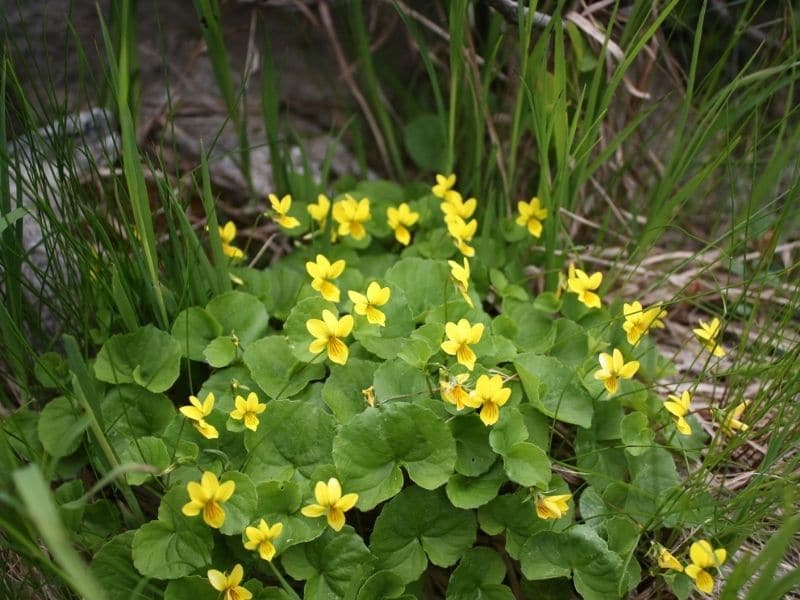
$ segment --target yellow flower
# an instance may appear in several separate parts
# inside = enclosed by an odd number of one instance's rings
[[[461,318],[458,323],[448,322],[445,327],[445,332],[448,339],[441,344],[441,349],[448,355],[456,356],[458,362],[466,367],[471,371],[474,367],[476,359],[476,355],[469,345],[478,343],[482,336],[484,329],[484,325],[480,323],[472,325],[465,319]]]
[[[352,290],[348,292],[348,296],[353,303],[355,312],[360,315],[365,316],[370,324],[377,324],[381,326],[385,326],[385,314],[377,308],[386,304],[390,298],[391,290],[387,287],[382,288],[378,282],[374,281],[367,287],[366,296]]]
[[[589,277],[585,272],[570,265],[570,271],[567,283],[569,291],[577,294],[579,301],[589,308],[601,308],[601,303],[600,297],[592,291],[598,289],[602,282],[602,273],[596,272]]]
[[[309,319],[306,323],[307,330],[316,338],[309,346],[309,351],[316,354],[326,350],[328,357],[332,362],[342,365],[346,363],[349,354],[348,347],[342,340],[350,334],[353,328],[353,316],[345,315],[339,319],[327,309],[322,311],[322,320],[316,319]]]
[[[709,594],[713,591],[714,584],[713,577],[704,569],[711,568],[717,568],[725,562],[727,555],[725,548],[714,549],[709,542],[705,540],[701,540],[692,544],[690,551],[690,558],[692,562],[685,569],[685,573],[694,580],[696,587],[702,592]]]
[[[716,339],[720,330],[720,321],[715,316],[709,325],[701,319],[699,322],[700,327],[693,330],[698,339],[704,347],[707,350],[717,357],[722,357],[726,355],[725,349],[717,343]]]
[[[498,421],[499,417],[500,409],[508,400],[511,394],[511,389],[503,387],[503,381],[501,375],[493,375],[490,377],[486,375],[481,375],[476,382],[476,387],[463,402],[467,406],[474,408],[480,408],[480,418],[486,426],[493,425]]]
[[[436,184],[431,188],[432,192],[435,196],[443,199],[447,199],[449,193],[456,182],[456,174],[451,174],[446,176],[441,174],[435,174]]]
[[[371,219],[369,199],[363,198],[358,202],[347,193],[344,200],[337,201],[333,206],[332,214],[334,219],[338,224],[338,234],[343,236],[350,235],[356,240],[362,240],[366,235],[366,230],[363,223]]]
[[[642,336],[646,334],[651,327],[664,328],[664,324],[662,320],[667,317],[667,312],[661,308],[660,303],[647,309],[643,309],[642,305],[637,300],[629,304],[625,303],[623,306],[623,312],[625,319],[622,327],[627,334],[627,340],[632,345],[636,345]]]
[[[565,515],[569,511],[568,501],[572,498],[571,494],[555,495],[549,496],[537,494],[535,503],[537,516],[542,519],[559,519]]]
[[[291,229],[296,227],[300,224],[299,220],[288,215],[292,202],[291,195],[286,195],[280,199],[274,194],[269,194],[269,199],[273,210],[276,214],[273,218],[279,225],[287,229]]]
[[[548,215],[548,210],[542,207],[538,197],[533,197],[529,202],[519,201],[518,206],[519,215],[516,220],[517,224],[527,228],[531,236],[536,238],[540,238],[542,231],[542,222]]]
[[[737,405],[734,409],[725,416],[722,425],[723,432],[732,436],[738,431],[747,431],[750,427],[745,423],[740,420],[740,419],[745,409],[751,404],[751,400],[745,400]]]
[[[325,194],[319,194],[317,204],[312,203],[307,206],[307,210],[312,219],[319,224],[320,227],[324,227],[330,210],[330,201]]]
[[[452,260],[448,260],[448,264],[451,269],[451,276],[458,290],[464,299],[471,308],[474,308],[474,304],[468,293],[470,273],[470,266],[466,256],[463,260],[463,266]]]
[[[684,418],[690,409],[691,397],[688,391],[684,390],[680,398],[674,395],[669,395],[668,400],[664,402],[664,408],[675,417],[676,427],[681,434],[686,435],[691,435],[692,431],[690,425]]]
[[[276,552],[275,547],[272,542],[281,534],[283,527],[282,523],[276,523],[270,527],[264,519],[261,519],[258,527],[248,526],[245,530],[245,534],[248,540],[244,545],[247,550],[258,550],[261,558],[267,561],[271,561]]]
[[[369,386],[361,391],[365,401],[370,407],[375,407],[376,403],[376,399],[374,391],[374,386]]]
[[[456,406],[456,410],[461,410],[467,405],[466,402],[469,398],[469,392],[465,386],[469,378],[469,373],[463,373],[444,379],[440,379],[439,386],[441,395],[443,400]]]
[[[683,572],[684,568],[682,564],[677,559],[677,558],[664,547],[657,543],[658,553],[658,567],[665,569],[671,569],[679,572]]]
[[[394,231],[396,240],[406,247],[410,242],[410,234],[408,227],[412,226],[418,221],[420,214],[414,211],[411,211],[409,205],[405,202],[396,207],[389,207],[387,210],[387,223]]]
[[[618,386],[618,378],[631,379],[639,369],[639,361],[632,361],[625,363],[621,351],[615,348],[612,355],[605,353],[600,353],[599,358],[601,369],[594,373],[594,379],[602,381],[609,395],[616,393]]]
[[[472,240],[477,228],[477,221],[474,219],[468,222],[456,215],[445,217],[449,235],[453,238],[453,242],[461,253],[467,257],[471,257],[475,255],[475,249],[467,244]]]
[[[469,219],[475,212],[477,205],[477,199],[471,198],[465,201],[459,192],[454,190],[447,193],[445,200],[439,205],[446,218],[450,216],[457,216],[463,219]]]
[[[189,397],[190,405],[180,407],[179,411],[192,421],[192,424],[199,433],[208,439],[215,439],[219,437],[217,429],[212,425],[205,421],[205,417],[208,417],[212,413],[215,402],[215,398],[213,393],[209,392],[202,403],[197,397],[192,395]]]
[[[311,287],[320,293],[324,299],[333,302],[339,302],[340,298],[340,289],[331,282],[340,276],[345,269],[346,263],[342,258],[331,264],[326,257],[321,254],[317,254],[315,262],[310,261],[306,262],[306,271],[312,278]]]
[[[252,597],[252,593],[244,587],[239,585],[243,578],[244,572],[241,564],[236,564],[233,568],[230,575],[226,574],[214,569],[208,570],[207,575],[208,579],[212,587],[219,592],[224,592],[223,600],[250,600]]]
[[[183,514],[190,517],[197,516],[202,510],[204,522],[212,528],[219,528],[223,525],[225,518],[225,512],[219,504],[228,501],[235,491],[235,481],[230,481],[220,484],[214,472],[207,471],[202,474],[200,483],[190,482],[186,485],[190,501],[182,507]]]
[[[236,420],[243,420],[245,427],[253,431],[257,430],[259,423],[258,415],[264,412],[267,408],[266,404],[259,403],[258,397],[256,393],[250,391],[246,400],[240,395],[235,396],[235,409],[230,413],[230,417]]]
[[[315,518],[325,515],[331,528],[338,532],[345,524],[345,517],[344,513],[354,507],[358,499],[358,494],[350,493],[343,496],[340,482],[335,478],[330,478],[327,483],[320,481],[316,483],[314,492],[317,503],[308,505],[301,509],[301,513],[305,516]]]
[[[237,247],[231,244],[234,240],[237,234],[237,229],[235,223],[232,221],[227,221],[224,226],[218,227],[223,253],[227,256],[235,260],[240,259],[244,257],[244,252]]]

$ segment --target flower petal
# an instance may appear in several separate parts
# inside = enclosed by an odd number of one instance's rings
[[[215,569],[210,569],[207,573],[208,579],[212,587],[216,590],[221,592],[226,590],[228,586],[228,580],[225,574]]]

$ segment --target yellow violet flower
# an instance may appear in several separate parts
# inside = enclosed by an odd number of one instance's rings
[[[716,339],[720,331],[720,320],[714,317],[710,324],[700,320],[699,323],[700,327],[692,330],[706,350],[707,350],[717,357],[722,357],[726,355],[725,349],[717,343]]]
[[[315,518],[325,515],[331,528],[338,532],[345,526],[345,517],[344,513],[353,508],[358,500],[358,494],[352,493],[342,495],[341,483],[335,478],[330,478],[327,483],[320,481],[316,483],[314,492],[317,503],[308,505],[301,509],[301,513],[305,516]]]
[[[396,207],[389,207],[387,210],[387,223],[394,231],[396,240],[406,247],[410,242],[410,232],[408,228],[416,224],[419,218],[419,213],[410,210],[409,205],[405,202]]]
[[[386,304],[390,298],[391,292],[390,288],[386,287],[381,287],[378,282],[374,281],[367,287],[366,296],[352,290],[348,292],[348,296],[353,303],[355,312],[360,315],[365,316],[370,324],[376,324],[381,326],[385,326],[386,315],[377,308]]]
[[[224,226],[218,227],[223,253],[230,258],[237,260],[244,257],[244,252],[240,249],[232,244],[237,234],[237,229],[235,224],[233,221],[229,221],[224,224]]]
[[[453,238],[453,242],[461,253],[467,257],[473,257],[475,254],[475,249],[467,244],[472,240],[477,228],[477,221],[474,219],[468,222],[456,215],[444,217],[447,226],[449,235]]]
[[[270,527],[263,517],[257,527],[248,526],[244,531],[248,541],[244,543],[244,547],[249,550],[258,550],[260,557],[264,560],[271,561],[276,552],[276,548],[272,542],[281,534],[283,527],[283,523],[276,523]]]
[[[322,320],[316,319],[309,319],[306,323],[307,330],[316,338],[309,346],[309,351],[316,354],[326,350],[329,359],[336,364],[345,365],[349,353],[347,345],[342,340],[351,334],[354,323],[352,315],[344,315],[339,319],[327,309],[322,311]]]
[[[312,219],[319,224],[320,227],[324,227],[330,210],[330,201],[327,196],[323,194],[318,194],[317,204],[311,203],[307,206],[307,210]]]
[[[637,300],[629,304],[625,303],[623,306],[623,312],[625,319],[622,327],[627,334],[627,340],[632,345],[636,345],[642,336],[646,334],[651,327],[664,328],[664,324],[662,320],[667,317],[667,312],[661,308],[660,303],[645,310]]]
[[[306,271],[312,278],[311,286],[315,290],[319,292],[325,300],[332,302],[338,303],[340,299],[340,291],[338,287],[332,283],[332,280],[337,279],[344,271],[346,263],[343,259],[338,260],[332,263],[322,254],[317,254],[315,262],[310,261],[306,262]]]
[[[287,229],[291,229],[296,227],[300,224],[299,220],[288,215],[292,202],[291,195],[285,195],[280,199],[274,194],[269,194],[269,198],[272,208],[275,213],[274,220],[281,226]]]
[[[538,197],[533,197],[529,202],[521,201],[517,203],[519,215],[516,219],[517,224],[527,228],[531,236],[536,238],[540,238],[542,233],[542,222],[548,215],[548,210],[542,207]]]
[[[658,555],[658,567],[665,569],[671,569],[680,572],[684,572],[684,567],[671,552],[664,547],[657,543]]]
[[[601,272],[595,272],[589,277],[585,272],[570,265],[570,271],[567,282],[569,291],[577,294],[579,301],[589,308],[601,308],[601,302],[600,297],[593,291],[598,289],[602,282],[603,276]]]
[[[444,379],[440,379],[439,386],[441,395],[443,400],[456,406],[456,410],[461,410],[466,406],[469,399],[469,392],[465,386],[469,378],[469,373],[463,373]]]
[[[448,260],[448,264],[451,269],[451,276],[458,290],[464,299],[471,308],[474,308],[474,304],[468,293],[470,273],[470,266],[467,258],[463,257],[463,266],[452,260]]]
[[[465,220],[470,218],[475,212],[477,205],[477,199],[471,198],[465,201],[459,192],[454,190],[447,193],[446,200],[439,205],[446,218],[450,216],[457,216]]]
[[[723,432],[732,437],[738,431],[747,431],[750,427],[745,423],[740,420],[740,419],[745,409],[751,404],[751,400],[745,400],[737,405],[734,409],[725,416],[722,425]]]
[[[484,330],[484,325],[480,323],[472,325],[465,319],[461,318],[457,323],[448,322],[445,327],[445,332],[448,339],[441,344],[441,349],[448,355],[456,356],[458,362],[472,372],[477,357],[469,345],[479,343]]]
[[[456,182],[456,174],[450,174],[446,176],[441,174],[435,174],[436,184],[431,189],[433,194],[437,197],[447,200],[448,196]]]
[[[609,395],[616,393],[619,379],[631,379],[639,369],[639,361],[632,361],[625,363],[621,351],[615,348],[612,354],[604,353],[600,353],[599,358],[601,369],[594,373],[594,379],[602,381]]]
[[[376,407],[376,399],[374,390],[374,386],[369,386],[361,391],[363,397],[368,406],[372,407]]]
[[[685,390],[682,393],[680,398],[674,395],[669,395],[668,400],[664,402],[664,408],[674,416],[677,430],[684,435],[691,435],[692,431],[690,426],[684,417],[690,411],[691,396],[689,392]]]
[[[244,572],[241,564],[236,564],[229,575],[214,569],[208,570],[207,575],[208,579],[212,587],[219,592],[224,592],[223,600],[250,600],[252,597],[252,593],[244,587],[239,585],[243,578]]]
[[[256,393],[250,392],[246,399],[240,395],[235,396],[235,409],[230,413],[230,417],[236,420],[243,420],[245,427],[253,431],[257,430],[259,423],[258,415],[264,412],[267,408],[266,404],[259,403],[258,397]]]
[[[197,431],[207,439],[215,439],[219,437],[218,430],[204,419],[212,413],[215,402],[215,395],[210,391],[206,396],[205,400],[201,402],[196,396],[192,395],[189,397],[190,405],[180,407],[180,412],[190,420]]]
[[[190,517],[196,516],[202,512],[205,523],[211,527],[218,529],[223,525],[225,518],[225,512],[219,503],[228,501],[235,491],[235,481],[230,481],[220,484],[214,472],[206,471],[202,475],[200,483],[190,482],[186,485],[190,501],[182,507],[183,514]]]
[[[704,569],[713,568],[717,568],[725,562],[727,555],[725,548],[714,549],[709,542],[705,540],[701,540],[692,544],[690,548],[690,554],[691,564],[687,565],[684,571],[687,575],[693,579],[697,588],[702,592],[709,594],[713,591],[714,583],[713,577]]]
[[[493,375],[490,377],[486,375],[481,375],[476,382],[476,387],[463,402],[467,406],[481,409],[479,415],[482,422],[487,426],[494,425],[499,420],[500,408],[509,400],[511,393],[511,388],[503,388],[503,381],[501,375]]]
[[[343,200],[338,201],[333,205],[332,214],[334,219],[338,224],[338,234],[343,236],[350,235],[356,240],[362,240],[366,235],[366,230],[363,223],[371,219],[370,206],[369,201],[366,197],[357,202],[351,195],[347,194]]]
[[[541,494],[537,494],[535,503],[537,516],[541,519],[560,519],[569,511],[568,501],[572,498],[571,494],[553,495],[549,496]]]

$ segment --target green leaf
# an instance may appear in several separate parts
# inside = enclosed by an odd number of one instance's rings
[[[335,365],[331,367],[330,374],[325,383],[322,390],[322,398],[332,411],[340,424],[345,424],[354,416],[364,410],[367,404],[361,390],[369,388],[373,381],[373,375],[379,363],[353,358],[344,366]]]
[[[399,400],[409,402],[416,401],[417,399],[431,396],[429,382],[422,371],[414,368],[404,362],[395,360],[396,361],[386,361],[375,370],[373,384],[377,402],[385,403]]]
[[[236,268],[231,271],[243,280],[244,284],[241,289],[254,295],[265,304],[269,314],[280,320],[285,320],[291,310],[295,305],[301,289],[307,281],[307,275],[281,261],[263,270],[258,270],[246,268]]]
[[[329,528],[318,538],[313,541],[291,547],[282,555],[282,564],[289,576],[298,580],[305,580],[304,597],[318,599],[343,598],[355,566],[367,561],[371,556],[363,541],[350,526],[345,526],[339,533],[335,532]]]
[[[679,490],[680,478],[678,474],[671,454],[663,448],[651,447],[638,456],[628,456],[629,469],[632,476],[625,505],[625,511],[628,515],[641,523],[645,523],[661,512],[661,508],[664,504],[669,505],[671,496]]]
[[[50,401],[42,410],[37,426],[39,440],[44,448],[51,456],[58,458],[69,455],[79,447],[82,435],[89,423],[89,417],[81,410],[73,406],[68,398],[61,396]]]
[[[193,576],[170,581],[167,586],[163,596],[164,600],[219,600],[220,593],[211,586],[207,577]]]
[[[288,480],[293,478],[295,474],[307,479],[320,464],[332,464],[331,451],[335,429],[335,423],[333,416],[323,411],[319,405],[305,401],[272,400],[257,432],[245,431],[245,445],[248,451],[247,465],[241,470],[255,481],[276,480]]]
[[[497,423],[492,427],[488,437],[490,446],[494,453],[505,455],[515,444],[528,440],[528,432],[521,412],[516,407],[505,407],[500,412],[500,417]]]
[[[278,555],[291,546],[313,540],[319,537],[328,525],[324,518],[311,519],[301,514],[303,494],[298,483],[286,481],[271,481],[262,483],[257,487],[258,501],[256,518],[251,525],[256,525],[259,518],[263,518],[269,525],[273,525],[277,522],[283,523],[283,529],[281,535],[273,541]]]
[[[378,559],[381,567],[390,570],[407,582],[415,581],[425,570],[428,560],[440,567],[448,567],[454,564],[465,551],[473,545],[476,537],[476,528],[473,512],[453,508],[442,491],[427,491],[413,485],[405,489],[385,505],[375,522],[369,547]]]
[[[101,410],[104,422],[108,427],[106,434],[114,447],[126,443],[131,437],[150,436],[160,436],[165,430],[176,414],[176,409],[170,400],[163,394],[155,394],[135,385],[123,385],[112,387],[101,402]]]
[[[512,494],[507,494],[498,496],[487,504],[478,508],[478,517],[482,531],[493,536],[505,532],[506,544],[506,549],[512,558],[519,559],[521,550],[526,541],[536,532],[550,529],[552,527],[566,527],[559,522],[546,521],[537,517],[534,505],[530,498],[529,490],[522,489]]]
[[[395,574],[389,571],[379,571],[369,576],[359,590],[355,600],[393,599],[400,597],[405,590],[405,585],[401,578]]]
[[[584,387],[574,371],[557,359],[533,353],[526,353],[518,356],[513,364],[519,375],[526,393],[532,405],[549,417],[586,428],[591,427],[593,412],[592,398]]]
[[[430,358],[438,352],[444,335],[444,326],[439,323],[428,323],[421,326],[412,332],[408,339],[401,341],[400,348],[397,353],[397,357],[400,358],[412,367],[419,370],[424,370]]]
[[[239,291],[229,291],[214,298],[206,305],[206,311],[220,323],[223,335],[236,335],[243,347],[265,335],[268,329],[269,316],[265,306],[258,298],[247,293]]]
[[[456,443],[456,451],[457,455],[455,469],[459,474],[469,477],[474,477],[487,472],[496,461],[496,456],[489,444],[490,436],[490,431],[475,414],[456,416],[449,424],[451,430]],[[503,415],[508,409],[503,409],[501,413],[501,421]]]
[[[133,438],[128,440],[128,444],[119,452],[119,459],[121,463],[131,462],[145,464],[155,468],[159,474],[169,466],[171,459],[166,445],[162,438],[148,437]],[[125,474],[127,481],[132,485],[140,485],[150,479],[152,475],[146,472],[130,472]]]
[[[358,506],[362,510],[367,510],[398,492],[402,484],[400,465],[406,468],[410,478],[421,487],[432,489],[445,484],[453,472],[456,459],[455,443],[447,426],[429,409],[410,403],[392,403],[376,408],[369,408],[354,417],[342,427],[333,444],[333,456],[337,469],[348,489],[359,494]]]
[[[577,459],[577,467],[581,471],[586,482],[595,487],[602,493],[610,484],[623,480],[626,475],[627,465],[625,452],[620,448],[618,443],[610,445],[597,441],[591,431],[579,430],[575,440],[575,455]]]
[[[506,566],[501,556],[491,549],[484,547],[477,547],[469,550],[465,553],[450,577],[445,600],[514,600],[514,596],[511,590],[502,583],[506,576]]]
[[[132,545],[135,531],[127,531],[112,538],[96,552],[90,566],[91,572],[102,586],[108,600],[147,600],[161,597],[161,591],[149,584],[141,585],[145,578],[137,572],[133,565],[132,552]],[[132,592],[137,589],[136,595]]]
[[[442,173],[446,170],[445,161],[447,141],[445,136],[446,126],[437,115],[423,112],[407,123],[403,129],[403,137],[406,150],[413,161],[422,171]]]
[[[67,362],[60,354],[53,352],[46,352],[38,357],[34,366],[34,374],[38,382],[44,387],[50,389],[56,389],[60,388],[68,383],[70,374],[69,366]]]
[[[623,417],[620,426],[621,440],[625,445],[625,451],[633,456],[638,456],[644,453],[647,449],[651,447],[655,436],[654,432],[650,426],[647,416],[640,412],[633,412]]]
[[[453,294],[452,290],[445,291],[445,286],[452,286],[449,273],[449,268],[446,263],[434,260],[415,258],[404,258],[397,262],[386,274],[386,280],[404,290],[409,306],[416,321],[422,321],[427,311],[442,304],[446,293]]]
[[[310,362],[316,358],[316,362],[322,362],[327,358],[324,352],[319,356],[309,351],[309,346],[314,339],[307,329],[306,324],[309,319],[322,319],[322,310],[328,310],[335,316],[339,316],[338,307],[318,296],[313,296],[299,301],[290,312],[284,326],[284,332],[287,337],[292,354],[301,362]],[[349,340],[343,341],[349,345]]]
[[[619,597],[618,587],[623,574],[623,566],[621,558],[615,553],[609,550],[605,541],[588,525],[576,525],[562,532],[549,531],[541,532],[531,537],[525,545],[520,559],[523,573],[527,579],[546,579],[563,576],[572,571],[576,589],[583,598],[600,600]]]
[[[571,320],[562,318],[555,321],[555,341],[549,353],[552,356],[560,360],[566,365],[572,368],[577,368],[581,366],[588,356],[588,337],[585,328]]]
[[[499,463],[487,472],[476,477],[468,477],[457,473],[453,474],[447,484],[446,489],[447,496],[455,507],[465,509],[474,509],[486,504],[496,497],[502,484],[507,481],[502,467]]]
[[[551,476],[551,467],[550,462],[545,452],[536,446],[528,442],[519,442],[511,447],[503,456],[504,469],[510,480],[524,486],[534,486],[540,489],[547,489]]]
[[[286,338],[282,336],[270,336],[251,343],[244,351],[243,359],[257,385],[272,399],[277,398],[279,394],[284,398],[292,397],[306,387],[310,381],[321,379],[326,371],[323,364],[307,364],[299,361],[293,356]]]
[[[513,340],[521,352],[528,353],[543,353],[549,350],[554,344],[556,335],[556,329],[553,318],[550,314],[537,309],[529,302],[509,301],[503,303],[503,315],[510,319],[519,326]]]
[[[210,342],[223,333],[221,324],[205,309],[198,307],[189,307],[177,315],[172,327],[171,334],[178,341],[183,356],[196,361],[204,361],[203,352]]]
[[[211,550],[213,546],[212,530],[204,523],[201,515],[194,517],[186,517],[181,511],[182,506],[190,500],[185,487],[175,487],[168,491],[162,499],[158,513],[158,519],[145,524],[135,534],[132,545],[133,566],[143,575],[158,579],[176,579],[186,576],[211,563]]]
[[[218,368],[222,368],[227,366],[235,360],[237,352],[237,346],[233,339],[230,335],[224,335],[216,338],[210,342],[203,352],[203,358],[211,367]]]
[[[112,383],[135,383],[154,393],[162,392],[168,390],[178,378],[180,369],[181,351],[180,345],[171,335],[149,325],[129,334],[115,335],[108,339],[101,349],[94,364],[95,375],[101,381]]]

